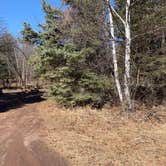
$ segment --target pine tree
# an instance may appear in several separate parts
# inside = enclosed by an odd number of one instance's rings
[[[82,5],[70,3],[70,15],[73,15],[72,20],[66,23],[65,17],[67,16],[60,11],[51,7],[50,5],[43,1],[43,8],[45,15],[45,24],[41,25],[42,31],[37,33],[33,31],[26,23],[22,32],[23,40],[27,40],[32,43],[36,44],[37,48],[36,52],[36,56],[34,56],[34,63],[39,74],[46,80],[50,82],[51,88],[51,93],[54,98],[59,102],[67,106],[72,106],[90,104],[95,105],[95,107],[98,102],[99,107],[103,106],[106,101],[111,95],[112,89],[112,81],[109,77],[111,74],[111,69],[105,64],[109,63],[107,58],[107,54],[108,55],[103,46],[106,44],[105,33],[106,31],[103,32],[103,24],[101,24],[100,19],[104,19],[103,8],[101,8],[101,2],[95,4],[99,8],[95,9],[93,2],[85,3]],[[89,7],[93,7],[94,10],[89,10]],[[105,69],[107,66],[107,72]],[[102,20],[103,22],[106,20]]]

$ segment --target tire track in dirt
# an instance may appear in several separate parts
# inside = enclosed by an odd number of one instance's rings
[[[57,153],[52,151],[48,148],[44,142],[45,129],[42,125],[42,120],[39,118],[38,113],[36,110],[37,103],[33,104],[26,105],[22,108],[14,109],[6,113],[0,114],[0,166],[65,166],[69,165],[67,161]]]

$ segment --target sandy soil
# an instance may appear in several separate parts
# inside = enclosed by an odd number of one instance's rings
[[[0,166],[64,166],[68,165],[68,162],[58,153],[54,151],[49,149],[44,142],[44,138],[46,134],[44,126],[42,124],[42,120],[39,116],[38,112],[36,110],[36,106],[40,103],[35,103],[33,104],[25,105],[19,108],[15,109],[8,110],[8,112],[0,113]]]

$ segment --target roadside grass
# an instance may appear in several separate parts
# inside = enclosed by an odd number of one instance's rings
[[[111,108],[107,108],[97,111],[88,107],[82,108],[76,108],[71,110],[63,108],[51,101],[45,101],[40,103],[37,107],[47,131],[47,143],[49,147],[62,154],[69,162],[73,166],[160,166],[166,165],[166,106],[161,106],[155,107],[149,110],[143,107],[139,108],[139,110],[134,113],[126,113],[119,110],[121,109],[117,107]]]

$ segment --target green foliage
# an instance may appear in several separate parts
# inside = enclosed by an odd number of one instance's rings
[[[36,49],[34,56],[31,57],[31,62],[35,68],[37,75],[47,81],[51,88],[51,95],[59,102],[66,106],[73,106],[90,104],[92,105],[97,102],[106,103],[104,102],[111,101],[116,96],[115,93],[113,78],[112,61],[110,46],[110,35],[107,21],[108,13],[105,2],[102,0],[64,0],[64,3],[69,7],[63,11],[54,8],[43,0],[42,2],[43,10],[45,14],[45,23],[39,25],[41,31],[37,32],[32,29],[29,24],[25,23],[22,33],[22,40],[35,45]],[[166,77],[165,40],[166,33],[164,28],[166,23],[164,18],[165,12],[165,8],[164,1],[160,0],[146,0],[148,1],[141,0],[139,1],[133,1],[131,7],[132,54],[132,74],[132,86],[136,84],[139,86],[149,86],[154,87],[159,84],[164,86]],[[116,36],[119,41],[116,45],[119,53],[118,58],[120,80],[124,79],[122,74],[124,69],[123,59],[125,41],[124,32],[124,27],[114,15]],[[125,18],[125,1],[117,0],[115,3],[115,8],[121,16]]]
[[[41,76],[45,80],[49,82],[51,89],[51,95],[59,102],[66,106],[73,106],[91,104],[101,100],[108,100],[108,98],[111,98],[111,93],[113,90],[112,80],[104,73],[99,72],[98,70],[105,65],[97,63],[97,59],[108,55],[106,51],[103,50],[103,46],[105,43],[105,32],[102,28],[104,24],[101,24],[100,19],[104,17],[100,14],[103,10],[103,6],[100,7],[102,1],[94,4],[90,1],[82,6],[76,3],[70,4],[73,8],[73,12],[78,9],[82,10],[75,15],[74,14],[73,21],[69,22],[69,26],[65,28],[65,15],[60,11],[51,7],[51,6],[44,1],[42,2],[43,8],[45,15],[45,24],[39,27],[42,28],[42,31],[37,33],[32,30],[28,24],[24,24],[24,29],[22,32],[23,37],[22,39],[31,43],[36,44],[37,47],[35,55],[32,57],[31,62],[35,67],[37,74]],[[94,10],[89,10],[89,7],[93,7]],[[99,68],[96,71],[96,65]],[[94,8],[98,5],[98,9]],[[108,64],[110,62],[104,61]],[[77,22],[76,20],[81,20]]]
[[[31,44],[36,43],[38,40],[37,41],[38,37],[38,33],[33,30],[30,25],[31,24],[24,23],[23,26],[24,26],[24,30],[21,31],[22,37],[22,41],[27,42]]]
[[[137,82],[138,86],[144,86],[151,87],[152,89],[158,86],[165,86],[166,72],[166,49],[165,51],[166,45],[166,21],[165,17],[166,13],[166,1],[160,0],[140,0],[138,1],[132,1],[131,8],[131,25],[132,47],[132,69],[133,85]],[[116,10],[120,13],[121,17],[125,15],[125,1],[121,0],[116,0]],[[119,34],[123,37],[120,38],[124,38],[124,34]],[[121,29],[118,34],[123,30]]]
[[[61,77],[59,84],[59,86],[57,86],[57,84],[52,86],[52,93],[55,98],[58,101],[62,103],[66,106],[75,106],[80,105],[82,106],[88,104],[95,103],[95,102],[103,100],[104,97],[106,101],[111,98],[111,91],[113,91],[112,87],[113,87],[112,81],[107,78],[105,78],[102,76],[98,76],[93,73],[86,71],[88,72],[84,73],[83,72],[78,74],[80,78],[77,80],[75,80],[75,77],[71,77],[70,73],[68,76],[65,72],[66,76],[67,77],[63,78]],[[66,69],[63,70],[66,72]]]

